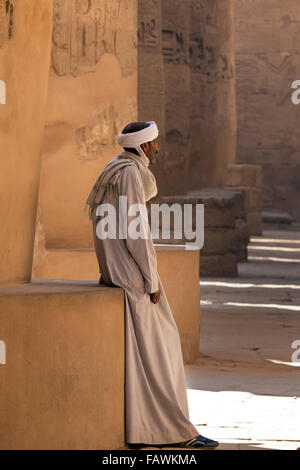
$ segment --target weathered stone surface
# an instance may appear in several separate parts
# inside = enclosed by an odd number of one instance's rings
[[[235,187],[236,190],[239,191],[243,192],[245,196],[245,206],[246,212],[251,212],[255,211],[257,212],[262,210],[262,191],[259,189],[248,187]],[[232,189],[234,188],[230,186],[228,189]],[[225,189],[227,188],[226,186]]]
[[[237,246],[235,236],[235,229],[217,228],[209,228],[205,227],[204,240],[204,245],[200,253],[204,255],[213,255],[232,253],[237,252],[239,247]]]
[[[188,182],[188,189],[197,189],[212,186],[223,186],[227,165],[235,161],[236,122],[235,101],[234,39],[234,29],[233,0],[190,0],[190,43],[189,56],[191,76],[190,151]]]
[[[210,220],[211,218],[207,211],[222,210],[230,218],[229,214],[235,217],[245,217],[246,203],[246,195],[244,190],[229,188],[206,188],[199,191],[188,191],[187,195],[193,202],[204,203],[209,226],[214,224]],[[222,217],[226,219],[225,215]]]
[[[200,273],[200,277],[217,277],[221,276],[228,277],[236,277],[238,272],[237,271],[237,265],[238,259],[236,254],[229,253],[224,255],[216,256],[213,255],[209,256],[205,256],[201,254]]]
[[[120,22],[120,15],[128,13],[132,6],[132,0],[89,0],[60,0],[54,2],[54,25],[53,32],[52,67],[59,76],[70,74],[77,76],[82,73],[96,72],[96,65],[104,54],[115,54],[119,59],[123,75],[130,75],[136,71],[136,58],[132,44],[136,42],[134,30],[129,32]]]
[[[189,136],[190,128],[189,124],[190,110],[190,92],[191,88],[190,79],[190,70],[188,62],[189,52],[189,25],[190,13],[189,8],[190,0],[183,2],[180,0],[163,0],[162,5],[162,48],[164,60],[165,90],[166,116],[166,139],[165,154],[163,158],[164,169],[165,170],[162,189],[163,194],[184,194],[186,187],[188,166],[189,148],[190,141]]]
[[[199,265],[199,250],[185,250],[184,246],[178,246],[178,242],[176,247],[165,244],[161,245],[155,244],[159,274],[161,279],[180,334],[183,357],[185,363],[191,363],[197,359],[199,348],[200,316]],[[58,279],[82,281],[92,280],[97,282],[99,278],[99,266],[93,249],[61,250],[50,249],[42,253],[42,258],[35,266],[33,273],[34,278]],[[59,282],[55,281],[57,286]]]
[[[241,163],[257,163],[263,166],[265,207],[286,211],[290,211],[295,220],[300,220],[299,204],[300,194],[299,176],[300,166],[300,137],[298,129],[299,113],[299,106],[292,104],[291,98],[293,91],[291,87],[293,81],[299,79],[300,65],[299,33],[300,13],[298,0],[272,0],[265,2],[258,0],[247,1],[243,0],[235,0],[236,77],[237,87],[238,138],[237,161]]]
[[[46,261],[47,264],[47,255],[45,247],[45,236],[46,234],[45,229],[45,225],[40,204],[38,204],[37,211],[35,231],[35,236],[34,247],[32,267],[31,276],[36,278],[35,273]]]
[[[193,204],[192,230],[196,229],[195,204],[204,204],[204,244],[200,251],[201,255],[201,269],[200,274],[205,276],[220,275],[236,275],[237,271],[237,266],[232,266],[239,260],[246,260],[247,256],[247,252],[246,248],[250,237],[246,217],[246,190],[239,191],[231,189],[207,188],[200,191],[190,191],[184,196],[161,196],[158,202],[167,204],[170,208],[174,204],[178,204],[182,209],[182,215],[184,212],[184,204]],[[188,243],[189,241],[183,235],[179,241],[174,238],[174,221],[171,217],[171,239],[164,239],[160,238],[159,243]],[[217,258],[220,267],[218,275],[218,264],[208,268],[209,261],[215,264]],[[226,256],[231,254],[235,256]]]
[[[295,221],[299,221],[299,203],[300,195],[299,190],[300,186],[299,185],[300,163],[294,162],[291,164],[286,163],[284,157],[281,165],[272,162],[270,157],[270,163],[264,163],[264,182],[263,191],[264,208],[269,209],[275,208],[277,211],[289,212]],[[300,154],[294,154],[294,159],[298,158]]]
[[[260,211],[258,212],[249,212],[247,215],[247,220],[249,228],[251,235],[261,235],[262,231],[262,212]]]
[[[15,24],[15,0],[0,0],[0,47],[3,46],[11,40],[12,40],[14,36]]]
[[[116,136],[128,122],[137,121],[137,0],[61,0],[55,2],[52,49],[52,64],[49,80],[47,117],[43,149],[40,188],[40,203],[45,226],[46,248],[84,248],[93,247],[92,233],[89,219],[81,217],[85,203],[92,186],[106,163],[123,149],[117,145]]]
[[[192,229],[194,230],[196,226],[195,207],[196,204],[204,204],[204,218],[205,228],[213,227],[234,228],[236,217],[245,217],[245,193],[242,191],[235,191],[223,189],[210,189],[209,188],[199,191],[190,191],[184,196],[160,196],[155,203],[162,204],[166,204],[171,208],[173,204],[179,204],[181,208],[182,214],[184,214],[184,204],[193,204],[192,219]],[[151,223],[151,210],[149,205],[149,219]],[[171,218],[171,230],[174,227],[173,218]]]
[[[251,235],[256,235],[261,234],[261,225],[260,221],[261,217],[261,211],[263,206],[262,195],[262,169],[260,165],[248,165],[239,164],[235,165],[229,165],[226,178],[226,187],[243,191],[245,193],[246,201],[246,205],[247,219]]]
[[[247,261],[247,246],[250,240],[250,233],[248,220],[237,218],[235,221],[235,238],[236,244],[238,248],[237,256],[238,261],[241,262]]]
[[[165,151],[165,90],[164,69],[162,49],[162,0],[139,0],[138,5],[138,120],[143,121],[155,120],[159,128],[159,139],[160,155],[155,164],[151,168],[156,177],[159,192],[163,192],[164,188],[164,159],[166,158]]]
[[[280,211],[272,210],[274,211],[266,210],[262,212],[262,219],[264,223],[271,223],[286,224],[290,224],[293,222],[293,218],[287,213]]]
[[[0,216],[3,223],[0,235],[0,255],[2,266],[0,273],[0,282],[30,282],[33,251],[35,226],[39,184],[39,176],[42,142],[44,129],[50,54],[52,18],[52,0],[25,0],[21,2],[0,0],[0,49],[1,79],[6,85],[6,104],[1,104],[0,126],[1,160],[0,182],[1,196]]]
[[[205,211],[205,226],[208,227],[216,227],[233,228],[234,226],[236,214],[232,211],[225,211],[221,208],[219,207],[215,207]]]
[[[171,203],[172,201],[176,202],[189,203],[203,203],[208,208],[218,208],[224,210],[231,210],[235,212],[235,213],[240,211],[244,212],[245,208],[245,196],[244,191],[230,188],[205,188],[201,190],[193,190],[187,191],[186,195],[172,196],[161,196],[160,199],[161,202],[166,202]]]
[[[256,188],[261,189],[262,185],[262,169],[260,165],[251,165],[236,164],[232,165],[229,165],[227,169],[227,174],[225,182],[226,186],[239,187],[252,187]]]
[[[262,210],[262,192],[260,189],[252,188],[245,188],[246,190],[247,210],[250,212],[256,211],[257,212]]]
[[[0,289],[0,307],[1,339],[5,341],[8,351],[7,364],[0,367],[1,392],[0,397],[1,416],[0,423],[0,449],[12,450],[63,449],[108,449],[121,447],[124,443],[124,294],[121,288],[99,287],[95,282],[89,283],[61,281],[47,280],[21,284],[2,285]]]

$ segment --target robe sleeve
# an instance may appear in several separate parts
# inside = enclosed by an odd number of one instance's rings
[[[145,281],[145,289],[148,294],[158,291],[157,265],[157,261],[155,249],[152,238],[150,227],[147,219],[145,226],[145,232],[147,233],[147,237],[134,239],[130,237],[130,230],[127,234],[125,241],[128,250],[140,269],[141,272]],[[139,213],[135,216],[128,215],[128,210],[132,204],[139,204],[144,206],[146,213],[148,212],[145,203],[145,197],[141,177],[138,168],[131,166],[127,166],[122,171],[118,183],[120,196],[127,196],[127,230],[131,221],[137,217],[138,217]]]

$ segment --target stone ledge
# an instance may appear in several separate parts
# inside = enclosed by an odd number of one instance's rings
[[[1,393],[0,398],[1,416],[0,423],[0,449],[105,449],[122,447],[124,443],[124,295],[122,289],[96,286],[90,283],[45,280],[19,285],[1,285],[0,298],[0,309],[1,339],[6,344],[6,363],[0,366]]]
[[[93,281],[59,279],[35,278],[29,283],[16,284],[12,283],[4,283],[0,284],[0,296],[16,295],[46,295],[44,294],[55,295],[61,293],[69,294],[88,293],[102,294],[112,287],[102,286],[99,293],[99,282]],[[97,290],[94,288],[97,287]]]
[[[262,212],[262,221],[265,223],[270,223],[287,224],[291,224],[293,221],[293,217],[289,214],[287,212],[275,210],[273,209],[267,209]]]
[[[184,363],[191,363],[198,358],[200,329],[200,299],[199,276],[199,250],[188,250],[184,244],[154,244],[157,254],[158,270],[180,334]],[[34,281],[40,281],[45,278],[51,278],[51,282],[56,282],[55,278],[63,278],[63,282],[68,284],[67,288],[75,282],[81,284],[80,289],[89,289],[93,291],[95,283],[97,285],[100,276],[98,264],[94,249],[76,250],[56,250],[52,249],[45,251],[33,272]],[[75,278],[83,280],[80,281],[71,281]]]
[[[217,188],[213,187],[200,190],[190,191],[185,195],[164,196],[160,198],[160,203],[179,204],[183,207],[186,204],[204,204],[204,242],[201,253],[200,276],[220,275],[227,276],[237,276],[237,262],[247,260],[247,252],[246,248],[249,240],[249,234],[246,211],[247,203],[247,194],[245,190],[236,188]],[[195,229],[195,217],[193,217],[192,228]],[[173,227],[171,222],[171,232]]]

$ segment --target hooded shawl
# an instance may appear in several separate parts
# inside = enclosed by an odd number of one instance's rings
[[[139,131],[125,134],[120,133],[117,138],[119,144],[124,147],[135,148],[139,154],[138,156],[131,152],[125,151],[113,158],[106,166],[94,185],[88,197],[83,213],[84,216],[88,207],[88,213],[89,219],[92,220],[92,211],[98,207],[101,203],[109,185],[115,184],[122,168],[128,165],[134,165],[139,169],[145,196],[145,201],[147,201],[156,195],[158,191],[155,178],[153,174],[148,167],[150,161],[141,148],[141,144],[147,142],[154,140],[158,135],[158,129],[155,121],[149,121],[147,127]]]

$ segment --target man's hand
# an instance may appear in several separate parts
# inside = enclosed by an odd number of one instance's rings
[[[153,303],[157,303],[160,299],[160,290],[157,290],[159,291],[150,294],[150,298]]]

